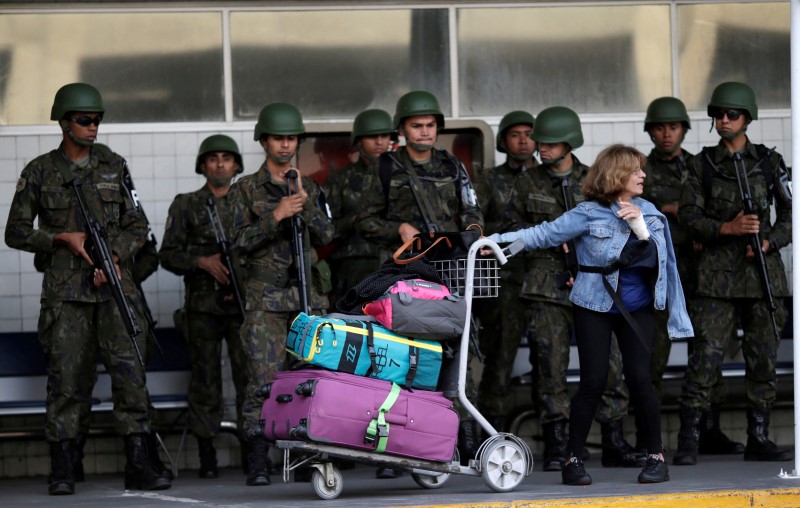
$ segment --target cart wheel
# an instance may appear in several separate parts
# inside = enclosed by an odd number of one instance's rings
[[[491,489],[497,492],[508,492],[514,489],[524,478],[528,469],[526,456],[520,445],[510,440],[499,440],[490,444],[481,456],[481,466],[482,478]]]
[[[412,473],[411,475],[413,480],[420,486],[427,489],[439,489],[447,482],[450,477],[450,473],[440,473],[432,476]]]
[[[342,475],[338,468],[332,466],[332,485],[327,484],[325,475],[317,469],[314,469],[312,473],[311,483],[314,491],[318,497],[324,500],[329,500],[337,498],[341,494],[343,487],[343,480]]]

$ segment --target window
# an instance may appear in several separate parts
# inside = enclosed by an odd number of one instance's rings
[[[563,105],[582,113],[643,111],[652,98],[671,94],[670,23],[668,6],[663,5],[626,6],[459,9],[458,14],[458,40],[460,111],[463,116],[498,116],[512,110],[525,109],[534,114],[549,106]]]
[[[221,13],[108,13],[12,14],[0,15],[0,124],[48,124],[54,94],[60,86],[75,81],[89,82],[101,91],[106,111],[105,122],[224,121],[224,96],[222,70]]]

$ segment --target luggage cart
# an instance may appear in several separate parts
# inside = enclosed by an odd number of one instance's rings
[[[518,241],[503,248],[488,238],[480,238],[469,248],[468,258],[432,262],[450,291],[464,296],[467,308],[467,318],[461,338],[454,375],[448,376],[456,382],[443,390],[447,397],[457,397],[464,408],[480,425],[488,436],[466,467],[461,465],[457,449],[451,462],[441,462],[422,460],[305,441],[278,440],[275,445],[283,451],[283,482],[290,482],[291,472],[300,467],[313,468],[311,480],[313,490],[320,499],[335,499],[343,491],[343,478],[340,470],[332,463],[332,459],[345,459],[376,466],[402,469],[410,472],[415,482],[423,488],[437,489],[443,486],[453,473],[481,477],[489,488],[497,492],[507,492],[516,488],[533,471],[533,455],[524,440],[512,434],[499,432],[483,417],[465,395],[471,321],[472,299],[498,297],[500,282],[499,269],[509,258],[522,250],[522,242]],[[493,255],[485,256],[478,254],[485,249],[491,250]]]

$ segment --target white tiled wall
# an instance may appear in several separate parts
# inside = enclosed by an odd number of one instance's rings
[[[159,242],[162,238],[168,207],[176,194],[195,190],[203,185],[203,178],[193,172],[198,145],[207,135],[220,131],[201,128],[189,131],[182,127],[179,132],[141,132],[141,125],[133,132],[124,132],[120,126],[110,126],[111,133],[103,134],[102,127],[98,141],[106,144],[127,159],[141,200]],[[34,271],[31,254],[10,249],[3,243],[0,247],[0,332],[35,331],[38,314],[38,299],[42,276]],[[60,141],[59,135],[47,127],[24,132],[8,133],[9,129],[0,130],[0,233],[4,232],[16,181],[23,167],[33,158],[56,147]],[[585,145],[576,151],[577,158],[590,165],[599,151],[609,144],[617,142],[631,144],[648,154],[652,144],[642,127],[643,114],[634,116],[583,118]],[[180,306],[183,298],[181,278],[161,269],[143,284],[150,306],[161,326],[171,326],[173,311]],[[751,139],[777,148],[791,166],[790,115],[788,111],[761,112],[762,118],[751,125],[749,132]],[[237,143],[242,151],[246,173],[254,172],[264,159],[259,145],[252,140],[252,125],[224,129]],[[697,153],[702,146],[716,144],[718,137],[715,132],[709,132],[710,120],[701,112],[691,114],[693,127],[688,133],[684,145],[691,153]],[[500,162],[502,154],[496,154],[496,161]],[[492,127],[497,128],[497,119]]]

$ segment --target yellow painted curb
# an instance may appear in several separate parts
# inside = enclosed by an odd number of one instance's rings
[[[420,505],[429,508],[549,508],[569,508],[587,506],[595,508],[672,508],[690,506],[694,508],[800,508],[800,488],[789,488],[785,489],[716,491],[708,492],[691,492],[636,496],[602,497],[532,500],[524,500],[504,502],[486,502],[427,505]]]

